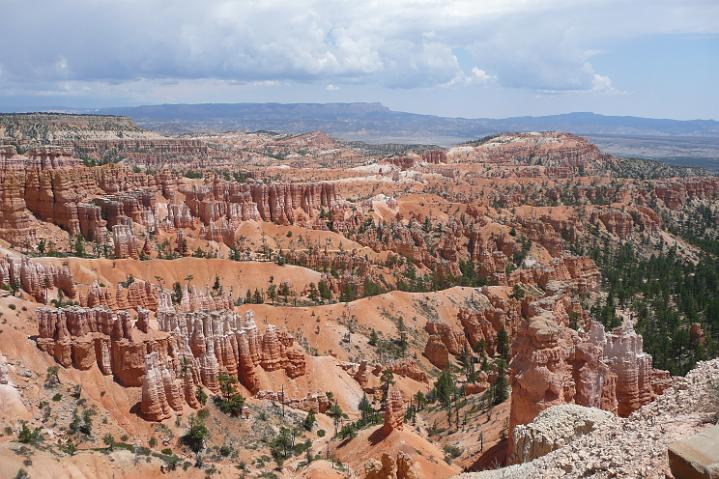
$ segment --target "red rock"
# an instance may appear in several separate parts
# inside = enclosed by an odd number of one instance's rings
[[[39,327],[38,347],[52,354],[59,363],[66,367],[73,366],[80,369],[87,369],[96,363],[104,374],[112,374],[120,384],[128,386],[141,386],[145,367],[144,357],[148,353],[156,350],[162,359],[168,355],[169,345],[169,338],[167,334],[154,331],[146,334],[131,323],[129,315],[124,311],[115,316],[110,309],[101,308],[85,308],[75,306],[63,309],[37,308]]]
[[[113,242],[115,250],[115,258],[131,258],[135,259],[139,258],[138,249],[130,226],[118,224],[113,226],[112,233],[113,231]]]
[[[609,233],[615,234],[622,239],[627,239],[632,234],[634,227],[634,223],[630,215],[619,210],[613,209],[600,214],[599,218]]]
[[[160,366],[158,358],[156,353],[151,353],[146,356],[144,372],[142,384],[141,403],[140,408],[142,415],[146,420],[155,421],[161,421],[170,417],[172,411],[166,395],[167,390],[163,376],[164,369]]]
[[[447,349],[450,354],[457,355],[467,348],[467,350],[471,350],[471,348],[468,344],[463,332],[452,330],[448,324],[438,321],[428,321],[424,330],[432,336],[438,336]]]
[[[49,289],[55,287],[62,291],[66,297],[73,298],[76,293],[71,274],[67,266],[60,267],[40,264],[25,257],[13,257],[9,256],[0,259],[0,285],[16,286],[31,295],[39,302],[44,303],[48,301]]]
[[[414,360],[405,360],[391,364],[389,367],[393,374],[409,378],[419,382],[427,383],[428,381],[427,375],[422,371]]]
[[[442,163],[447,163],[447,157],[446,153],[442,150],[428,150],[423,152],[422,152],[421,156],[423,161],[427,163],[435,164]]]
[[[430,336],[424,350],[424,356],[426,356],[433,365],[440,369],[444,369],[448,367],[449,363],[449,351],[439,335],[430,335]]]
[[[512,387],[510,421],[510,431],[518,424],[527,424],[541,411],[556,404],[571,403],[600,408],[626,416],[650,401],[670,385],[668,373],[651,368],[651,356],[642,351],[642,337],[635,333],[627,317],[623,326],[610,333],[605,333],[601,324],[592,321],[589,333],[578,334],[553,318],[554,314],[545,311],[532,317],[525,322],[513,346],[516,353],[511,363],[512,375]]]
[[[384,432],[388,434],[395,430],[402,430],[404,422],[405,408],[404,398],[400,389],[394,385],[390,384],[387,395],[385,406],[384,423],[383,428]]]

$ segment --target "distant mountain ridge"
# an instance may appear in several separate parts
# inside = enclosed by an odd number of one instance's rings
[[[358,140],[357,136],[400,137],[409,134],[416,139],[427,130],[443,136],[468,139],[505,131],[559,130],[582,134],[642,135],[649,136],[702,136],[719,135],[719,122],[712,120],[684,120],[657,119],[626,116],[608,116],[586,112],[580,112],[546,116],[526,116],[500,119],[445,117],[394,111],[379,103],[237,103],[233,104],[171,104],[99,109],[97,113],[128,116],[141,125],[178,131],[203,129],[207,131],[217,131],[222,128],[251,130],[272,129],[295,132],[314,130],[321,130],[337,136],[347,136]]]
[[[503,132],[562,131],[585,136],[606,152],[620,156],[660,160],[677,165],[695,166],[719,170],[719,121],[657,119],[626,116],[608,116],[585,112],[533,117],[529,116],[499,119],[444,117],[395,111],[379,103],[237,103],[233,104],[172,104],[100,109],[96,113],[128,116],[145,128],[172,134],[195,132],[220,132],[234,130],[255,131],[260,130],[283,131],[293,133],[320,130],[341,139],[371,143],[398,143],[451,145]]]
[[[676,165],[701,167],[719,171],[719,120],[684,120],[657,119],[626,116],[608,116],[586,112],[581,112],[544,116],[527,116],[501,119],[444,117],[395,111],[379,103],[237,103],[233,104],[172,104],[80,110],[73,110],[72,114],[109,115],[129,118],[142,128],[167,134],[214,133],[229,131],[274,131],[296,133],[319,130],[339,139],[376,144],[431,144],[448,146],[504,132],[550,131],[564,131],[586,137],[604,151],[618,156],[660,160]],[[16,134],[21,128],[11,127],[28,115],[2,114],[3,119]],[[53,121],[63,121],[63,113],[34,115],[46,115]],[[123,120],[109,118],[105,122],[111,125]]]

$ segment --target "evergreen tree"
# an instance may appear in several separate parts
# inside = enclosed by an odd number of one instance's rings
[[[508,361],[510,353],[510,348],[509,344],[508,335],[505,329],[501,328],[497,334],[497,351],[502,359],[505,361]]]
[[[493,398],[494,396],[494,404],[497,405],[503,402],[508,399],[509,395],[509,390],[507,374],[505,361],[503,359],[499,359],[497,364],[498,370],[498,374],[497,379],[493,387],[494,391]]]

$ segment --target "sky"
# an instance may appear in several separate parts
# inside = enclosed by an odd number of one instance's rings
[[[324,102],[379,101],[394,110],[471,118],[556,114],[577,111],[681,119],[719,119],[719,0],[179,0],[0,0],[4,27],[0,28],[0,111],[54,107],[83,108],[168,103],[297,102]]]

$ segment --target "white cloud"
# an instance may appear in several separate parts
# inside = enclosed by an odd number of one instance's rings
[[[325,88],[326,91],[331,91],[329,92],[341,90],[339,89],[341,88],[333,84],[328,84]]]
[[[592,89],[596,91],[613,91],[612,82],[609,77],[605,76],[595,73],[592,79]]]
[[[488,84],[489,83],[496,80],[496,77],[486,72],[486,71],[475,66],[467,73],[460,69],[457,72],[451,80],[441,85],[442,87],[464,86]]]
[[[592,59],[611,42],[640,35],[675,33],[719,33],[719,2],[712,0],[633,0],[525,0],[521,2],[506,0],[366,0],[298,0],[292,1],[168,0],[3,0],[3,15],[14,20],[0,28],[0,45],[13,45],[0,50],[0,64],[4,66],[1,88],[45,91],[62,81],[123,83],[146,79],[187,81],[203,79],[245,83],[316,82],[332,87],[361,83],[394,88],[407,88],[495,83],[505,87],[539,91],[610,91],[613,87],[610,79],[592,66]]]

